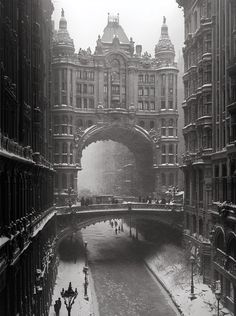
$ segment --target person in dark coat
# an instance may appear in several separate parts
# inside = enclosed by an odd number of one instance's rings
[[[54,309],[56,316],[60,315],[59,314],[60,309],[59,308],[58,301],[56,300],[54,305]]]

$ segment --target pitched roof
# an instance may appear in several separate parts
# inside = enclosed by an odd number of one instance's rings
[[[118,37],[121,44],[129,44],[129,40],[123,29],[119,24],[119,17],[108,16],[108,23],[104,30],[104,32],[102,38],[101,37],[102,42],[108,43],[112,43],[114,38],[114,37]]]

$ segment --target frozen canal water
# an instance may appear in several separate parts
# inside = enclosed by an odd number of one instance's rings
[[[165,292],[160,285],[147,269],[135,246],[135,241],[129,238],[129,231],[127,227],[124,228],[125,232],[119,231],[115,232],[115,227],[107,223],[100,223],[82,230],[83,239],[88,242],[88,253],[89,267],[92,275],[99,308],[100,316],[170,316],[179,315],[175,307]]]
[[[154,277],[145,266],[143,258],[151,243],[142,240],[140,249],[140,242],[130,237],[130,229],[125,224],[121,225],[121,220],[116,220],[117,226],[122,228],[116,231],[115,221],[111,222],[99,223],[82,230],[79,235],[83,237],[83,241],[87,241],[87,248],[89,271],[89,282],[88,291],[89,301],[84,300],[84,279],[83,268],[85,264],[84,252],[76,262],[69,262],[61,261],[59,262],[57,279],[53,293],[53,299],[49,315],[55,316],[53,305],[55,301],[59,297],[62,287],[67,288],[71,280],[73,288],[77,287],[78,291],[78,295],[72,308],[71,316],[174,316],[179,315],[178,311],[165,291]],[[66,316],[67,312],[65,306],[62,301],[60,316]],[[135,229],[132,227],[131,234],[135,236]]]

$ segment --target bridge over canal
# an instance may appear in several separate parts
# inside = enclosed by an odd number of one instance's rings
[[[167,204],[155,204],[133,203],[128,203],[126,204],[97,204],[85,206],[74,205],[70,207],[58,207],[56,212],[57,216],[58,239],[62,238],[67,235],[71,234],[72,232],[96,223],[117,218],[121,218],[128,221],[140,220],[147,220],[156,221],[172,227],[174,229],[182,230],[183,220],[183,214],[182,205],[178,204],[169,205]]]

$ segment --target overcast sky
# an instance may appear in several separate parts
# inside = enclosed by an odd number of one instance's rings
[[[120,13],[120,24],[123,28],[128,38],[132,37],[134,42],[143,46],[143,52],[147,51],[153,55],[155,46],[159,39],[163,16],[166,16],[169,29],[169,34],[172,41],[175,46],[177,60],[183,46],[184,26],[183,12],[178,7],[176,0],[147,0],[143,1],[139,0],[82,0],[52,0],[54,4],[54,8],[53,18],[55,21],[55,28],[58,29],[58,24],[61,13],[61,8],[64,8],[65,16],[67,20],[69,32],[74,41],[76,52],[80,47],[83,49],[91,48],[93,52],[96,45],[96,41],[99,34],[102,36],[105,27],[107,23],[107,13],[114,14]]]

